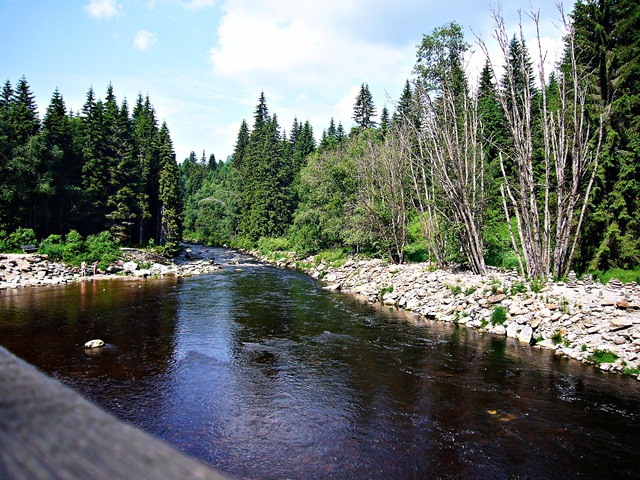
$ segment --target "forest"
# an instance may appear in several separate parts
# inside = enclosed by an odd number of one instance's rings
[[[106,230],[123,244],[156,244],[175,254],[180,239],[220,246],[294,251],[301,256],[330,250],[387,258],[395,262],[430,261],[443,268],[456,264],[484,274],[489,266],[515,268],[531,278],[564,278],[572,269],[579,273],[621,270],[639,271],[640,263],[640,36],[640,6],[635,0],[579,0],[566,18],[561,11],[553,17],[565,29],[563,58],[554,65],[538,60],[545,55],[540,36],[526,42],[522,30],[508,31],[499,11],[492,11],[500,58],[489,58],[489,48],[481,38],[465,39],[463,28],[454,21],[425,34],[417,48],[415,65],[399,98],[379,112],[366,82],[362,84],[353,108],[353,125],[348,128],[330,118],[318,137],[309,122],[295,119],[288,133],[268,107],[265,92],[260,93],[251,122],[242,121],[233,153],[225,162],[194,153],[178,165],[166,123],[159,128],[150,101],[139,96],[131,115],[125,101],[118,107],[111,85],[103,102],[90,89],[81,112],[67,112],[61,95],[56,91],[41,122],[24,77],[13,88],[7,80],[0,101],[0,160],[3,172],[0,191],[0,243],[18,229],[31,228],[38,239],[75,230],[86,236]],[[468,62],[472,49],[487,59],[477,81],[469,73]],[[522,13],[523,17],[540,26],[540,13]]]

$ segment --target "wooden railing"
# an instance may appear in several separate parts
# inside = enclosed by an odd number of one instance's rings
[[[145,433],[117,419],[99,408],[74,391],[40,372],[34,367],[19,359],[0,346],[0,478],[25,480],[76,479],[202,479],[221,480],[228,478],[200,462],[189,457]]]

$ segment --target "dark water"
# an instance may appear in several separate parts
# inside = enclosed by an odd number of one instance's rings
[[[180,280],[105,281],[65,287],[0,292],[0,343],[21,357],[74,388],[117,415],[222,470],[241,478],[342,478],[346,479],[475,478],[483,479],[574,478],[637,478],[640,474],[640,382],[615,376],[500,338],[448,325],[426,322],[420,324],[396,311],[376,308],[346,296],[324,292],[305,275],[252,264],[240,258],[240,266],[228,266],[216,274]],[[89,356],[81,346],[91,338],[103,338],[109,346]],[[215,251],[218,261],[225,263],[233,252]]]

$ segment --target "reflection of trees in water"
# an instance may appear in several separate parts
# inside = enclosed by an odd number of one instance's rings
[[[145,389],[172,366],[176,331],[177,297],[174,293],[175,281],[142,281],[110,280],[106,281],[89,281],[62,288],[57,287],[25,290],[10,300],[11,308],[2,305],[0,309],[11,314],[4,316],[0,331],[3,345],[15,354],[47,373],[63,381],[120,416],[135,417],[135,412],[142,409],[154,410],[154,396],[147,396],[146,404],[132,409],[135,393]],[[86,352],[83,346],[86,341],[95,338],[103,339],[108,345],[104,348]]]

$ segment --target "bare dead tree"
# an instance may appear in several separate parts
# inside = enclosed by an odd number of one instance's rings
[[[443,84],[437,92],[431,92],[427,89],[419,87],[416,92],[421,108],[421,124],[417,137],[425,155],[422,160],[431,174],[432,181],[437,183],[446,210],[460,230],[459,236],[462,248],[473,271],[482,274],[486,273],[483,251],[482,226],[485,201],[484,178],[485,172],[484,157],[480,137],[476,101],[466,90],[456,91],[452,84]]]
[[[390,258],[399,263],[404,262],[404,249],[406,245],[408,226],[408,202],[406,193],[407,173],[407,155],[404,150],[404,146],[397,136],[389,134],[382,141],[372,136],[365,137],[365,148],[362,155],[357,158],[357,174],[359,181],[358,202],[368,218],[369,225],[376,231],[387,248]]]
[[[575,56],[574,30],[560,9],[566,32],[567,52],[570,60],[568,71],[559,72],[558,92],[559,108],[551,108],[547,97],[548,83],[545,71],[546,55],[542,48],[539,28],[540,12],[528,15],[536,26],[538,57],[537,73],[541,89],[542,103],[539,119],[534,119],[533,94],[529,81],[522,82],[520,91],[516,87],[517,75],[526,79],[534,73],[527,59],[521,18],[519,43],[522,47],[515,62],[510,61],[510,44],[504,21],[499,11],[493,10],[496,27],[494,33],[503,57],[506,81],[498,97],[505,115],[512,146],[501,151],[500,160],[504,184],[502,189],[504,204],[509,203],[517,224],[518,234],[529,277],[564,276],[569,270],[597,167],[602,135],[602,118],[597,136],[592,134],[586,115],[586,75],[578,69]],[[536,177],[533,158],[535,120],[539,120],[544,144],[544,155],[541,178]],[[508,172],[505,166],[505,157],[513,163],[513,169]],[[486,44],[479,38],[480,45],[491,62]],[[505,207],[508,222],[510,215]]]

